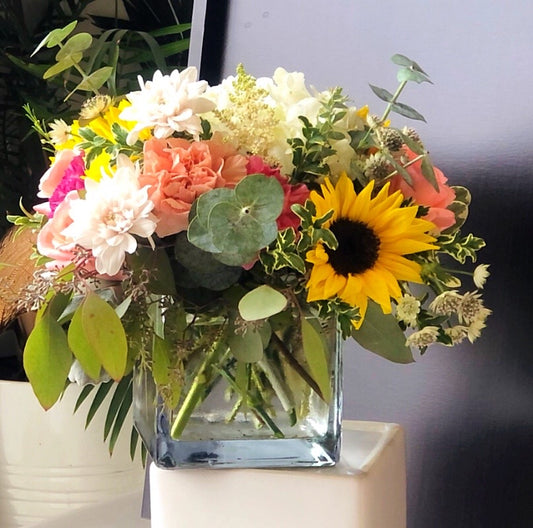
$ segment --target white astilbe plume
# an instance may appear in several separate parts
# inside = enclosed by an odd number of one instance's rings
[[[144,81],[140,75],[138,79],[141,90],[132,92],[126,96],[132,105],[123,110],[120,115],[120,119],[137,122],[128,135],[127,142],[131,145],[136,142],[141,131],[148,128],[153,128],[153,135],[157,138],[165,138],[170,136],[175,132],[187,132],[197,139],[202,130],[199,114],[214,110],[214,103],[203,96],[208,86],[207,81],[197,81],[197,70],[192,66],[180,72],[176,70],[172,71],[170,75],[164,75],[159,71],[155,72],[152,80]]]
[[[154,206],[153,202],[148,199],[147,187],[140,188],[138,183],[139,169],[126,156],[118,156],[117,169],[114,175],[103,174],[99,182],[87,178],[85,182],[86,194],[84,199],[78,201],[70,214],[73,221],[62,233],[72,239],[76,244],[92,251],[95,258],[95,266],[98,273],[112,276],[120,272],[126,253],[133,253],[137,247],[137,241],[134,235],[149,239],[156,229],[156,218],[151,212]]]

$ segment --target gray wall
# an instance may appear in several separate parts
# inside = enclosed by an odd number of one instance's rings
[[[489,247],[481,253],[481,261],[491,263],[492,277],[485,293],[486,302],[495,312],[483,337],[474,344],[454,349],[434,348],[412,365],[394,365],[347,342],[345,349],[345,418],[397,422],[405,426],[408,444],[409,528],[524,528],[533,526],[533,466],[531,452],[533,444],[533,361],[529,333],[532,321],[530,309],[530,277],[533,188],[533,160],[532,35],[533,3],[525,0],[506,1],[466,0],[405,0],[401,1],[317,0],[231,0],[222,75],[230,75],[241,61],[254,76],[271,75],[277,65],[305,72],[307,80],[319,89],[341,84],[357,105],[369,103],[376,114],[384,108],[368,89],[368,82],[393,90],[396,86],[395,67],[388,60],[395,53],[402,53],[419,62],[436,84],[410,85],[403,100],[424,114],[429,124],[417,126],[436,163],[447,174],[452,184],[467,184],[475,195],[467,228],[486,239]]]

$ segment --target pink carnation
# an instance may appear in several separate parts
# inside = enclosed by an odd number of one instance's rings
[[[59,151],[54,162],[41,178],[38,196],[42,198],[49,198],[49,201],[35,206],[35,210],[50,217],[54,215],[56,209],[63,201],[68,193],[73,190],[84,189],[84,183],[81,177],[85,172],[85,165],[83,159],[83,155],[68,149],[65,150]]]
[[[75,190],[79,190],[84,188],[84,182],[81,177],[85,172],[85,166],[82,155],[75,156],[65,171],[64,175],[60,182],[54,191],[49,201],[50,203],[51,215],[53,216],[56,209],[70,191]]]
[[[455,193],[453,189],[446,184],[447,179],[442,172],[438,168],[434,167],[434,171],[438,188],[438,192],[432,185],[423,175],[420,160],[406,167],[406,169],[412,179],[412,185],[408,184],[401,175],[397,174],[391,179],[390,193],[400,190],[406,198],[412,198],[416,204],[429,208],[428,213],[423,217],[433,223],[439,232],[454,225],[455,221],[455,214],[447,208],[455,200]],[[405,154],[409,160],[413,160],[417,155],[407,147],[404,147]]]
[[[144,171],[140,178],[140,186],[148,186],[149,197],[155,205],[153,212],[158,219],[156,234],[162,237],[186,230],[188,226],[188,216],[193,202],[202,194],[215,188],[224,187],[234,187],[246,174],[246,158],[236,152],[234,148],[217,140],[191,142],[178,138],[158,139],[154,138],[147,141],[144,146]]]
[[[291,185],[286,177],[281,174],[279,169],[265,164],[262,158],[258,156],[251,156],[248,161],[247,170],[247,174],[264,174],[268,176],[275,177],[282,186],[284,193],[284,200],[283,209],[280,215],[276,220],[279,231],[290,227],[297,231],[300,224],[300,218],[291,210],[291,206],[297,203],[303,205],[309,196],[309,189],[303,184]]]

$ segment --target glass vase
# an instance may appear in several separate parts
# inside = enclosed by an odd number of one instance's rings
[[[314,379],[318,367],[312,364],[321,353],[304,348],[301,328],[287,327],[272,331],[262,357],[256,361],[240,361],[232,355],[226,339],[205,341],[205,332],[199,332],[199,343],[189,342],[192,352],[183,365],[183,385],[176,405],[169,405],[168,388],[156,386],[152,369],[140,364],[135,367],[133,391],[134,422],[156,466],[167,468],[214,467],[254,468],[331,466],[335,464],[340,454],[342,392],[342,374],[341,339],[335,323],[321,325],[317,319],[306,317],[306,321],[316,327],[320,341],[318,349],[325,351],[321,384]],[[216,321],[209,330],[216,329]]]

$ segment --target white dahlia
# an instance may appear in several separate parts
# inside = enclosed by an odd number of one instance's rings
[[[112,276],[120,272],[126,253],[133,253],[137,247],[137,241],[134,235],[149,239],[155,230],[157,219],[151,212],[154,206],[153,202],[148,199],[148,187],[140,188],[138,182],[139,168],[124,156],[119,156],[116,172],[111,176],[104,172],[99,182],[89,179],[85,180],[86,194],[84,199],[78,201],[70,213],[73,222],[62,232],[77,244],[92,251],[95,258],[95,266],[98,273]]]

